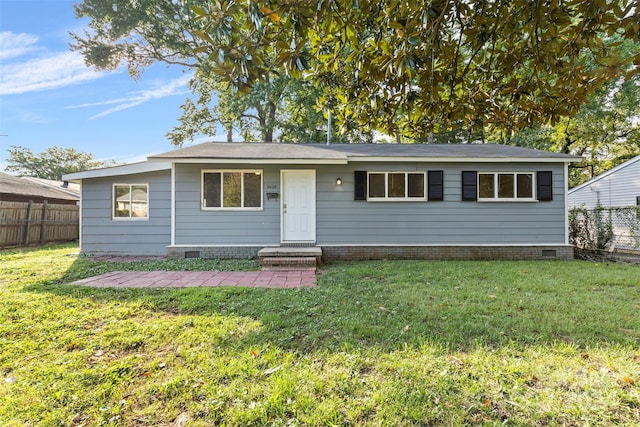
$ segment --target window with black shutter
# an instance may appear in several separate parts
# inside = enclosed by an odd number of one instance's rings
[[[477,201],[477,171],[462,171],[462,201]]]
[[[443,201],[443,171],[428,171],[428,201]]]
[[[367,171],[354,171],[354,200],[367,200]]]
[[[537,201],[553,201],[552,186],[552,171],[541,171],[537,173]]]

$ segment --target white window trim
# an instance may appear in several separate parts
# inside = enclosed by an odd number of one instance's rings
[[[112,186],[112,198],[111,203],[112,221],[148,221],[150,216],[149,183],[114,183]],[[129,217],[116,217],[115,214],[116,209],[115,206],[115,195],[116,193],[115,188],[118,186],[130,186],[130,195],[133,193],[132,188],[134,186],[142,186],[146,187],[147,201],[147,217],[132,217],[130,208]],[[129,203],[132,204],[131,199],[130,199]]]
[[[264,173],[262,169],[203,169],[201,172],[201,183],[200,181],[201,192],[200,203],[202,211],[262,211],[264,208]],[[244,204],[244,173],[252,173],[260,175],[260,207],[205,207],[204,200],[204,173],[241,173],[241,203]],[[223,180],[221,180],[220,193],[221,191],[220,198],[222,204],[223,198],[223,193],[224,189]]]
[[[536,191],[536,173],[528,171],[516,172],[510,171],[490,172],[486,172],[477,172],[477,181],[476,185],[477,191],[477,202],[537,202]],[[516,197],[510,198],[499,198],[498,195],[499,188],[498,187],[498,175],[503,175],[508,174],[514,175],[514,193]],[[522,197],[518,198],[517,195],[517,175],[532,175],[532,197]],[[480,175],[490,175],[494,175],[494,198],[480,198]]]
[[[427,201],[428,188],[427,185],[427,171],[367,171],[367,192],[366,190],[367,201],[378,202],[378,201],[387,202],[410,202]],[[388,197],[388,174],[405,174],[405,197],[397,198],[399,197]],[[369,197],[370,181],[370,174],[384,174],[385,182],[385,197]],[[424,194],[420,197],[408,197],[409,186],[408,185],[408,174],[423,174],[423,188]]]

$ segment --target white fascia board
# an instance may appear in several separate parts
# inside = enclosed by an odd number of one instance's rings
[[[143,162],[131,164],[111,167],[79,172],[67,174],[62,177],[62,181],[79,182],[84,179],[110,177],[113,176],[137,174],[138,173],[153,172],[171,169],[171,163],[167,162]]]
[[[582,160],[578,157],[573,159],[559,158],[525,158],[515,157],[501,158],[455,157],[374,157],[359,156],[355,157],[349,157],[349,162],[403,162],[458,163],[545,163],[562,163],[566,164]]]
[[[351,162],[398,162],[459,163],[561,163],[566,164],[581,160],[581,158],[577,157],[573,159],[545,158],[521,158],[517,157],[501,158],[456,157],[380,157],[354,156],[347,159],[245,159],[241,158],[233,159],[196,158],[180,159],[172,159],[173,163],[180,164],[284,164],[307,165],[326,164],[341,165],[345,165]],[[149,162],[160,162],[160,159],[149,159]]]
[[[240,158],[234,159],[230,159],[226,158],[222,159],[204,158],[200,159],[196,158],[192,159],[172,159],[175,164],[250,164],[261,165],[268,164],[291,165],[314,165],[321,164],[344,165],[348,164],[347,159],[244,159]]]

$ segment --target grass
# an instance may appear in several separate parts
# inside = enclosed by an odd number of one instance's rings
[[[88,426],[221,425],[237,426],[422,425],[640,425],[640,266],[582,262],[471,262],[381,261],[324,265],[318,277],[319,287],[310,289],[191,288],[187,289],[93,289],[67,285],[74,280],[114,270],[201,269],[256,269],[253,261],[153,261],[130,263],[93,262],[77,255],[77,246],[65,245],[0,253],[0,425]]]

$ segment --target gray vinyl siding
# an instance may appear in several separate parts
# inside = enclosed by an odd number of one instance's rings
[[[171,192],[170,171],[144,173],[103,178],[84,179],[82,183],[82,205],[81,252],[89,254],[152,255],[166,255],[166,246],[170,245],[171,223]],[[112,220],[113,184],[148,184],[149,220]]]
[[[176,214],[175,245],[278,245],[280,241],[280,200],[267,200],[266,192],[281,192],[280,169],[316,169],[316,242],[320,245],[395,244],[451,245],[528,244],[565,244],[565,195],[564,167],[563,163],[533,164],[513,164],[363,163],[358,162],[347,165],[333,165],[303,166],[289,165],[267,166],[245,165],[177,164],[175,168],[176,176]],[[461,202],[461,174],[463,170],[494,172],[526,172],[553,171],[553,202]],[[444,201],[396,202],[354,200],[354,174],[355,170],[378,171],[417,171],[444,170]],[[201,173],[202,169],[263,169],[263,209],[259,211],[201,211]],[[343,182],[342,187],[335,184],[339,176]],[[277,190],[270,190],[267,186],[275,186]]]
[[[483,244],[565,244],[564,169],[563,164],[454,164],[397,164],[361,163],[332,169],[327,168],[318,174],[317,229],[317,241],[319,245],[346,244],[424,244],[428,245]],[[461,174],[463,170],[483,172],[534,172],[548,170],[553,171],[553,202],[477,202],[461,201]],[[379,171],[417,171],[444,170],[444,201],[399,202],[353,201],[354,170]],[[340,175],[344,182],[341,188],[335,188],[335,177]]]
[[[280,193],[280,168],[273,166],[247,165],[175,164],[176,190],[176,208],[175,241],[176,245],[271,245],[280,243],[280,200],[267,200],[266,193],[272,191],[266,189],[271,185],[277,186],[277,192]],[[242,169],[263,170],[263,210],[201,210],[201,170],[239,170]]]
[[[588,208],[595,208],[599,201],[602,206],[609,207],[620,207],[636,205],[636,198],[640,196],[640,160],[633,159],[626,165],[604,177],[594,179],[593,182],[571,192],[568,197],[569,207],[585,205]]]

